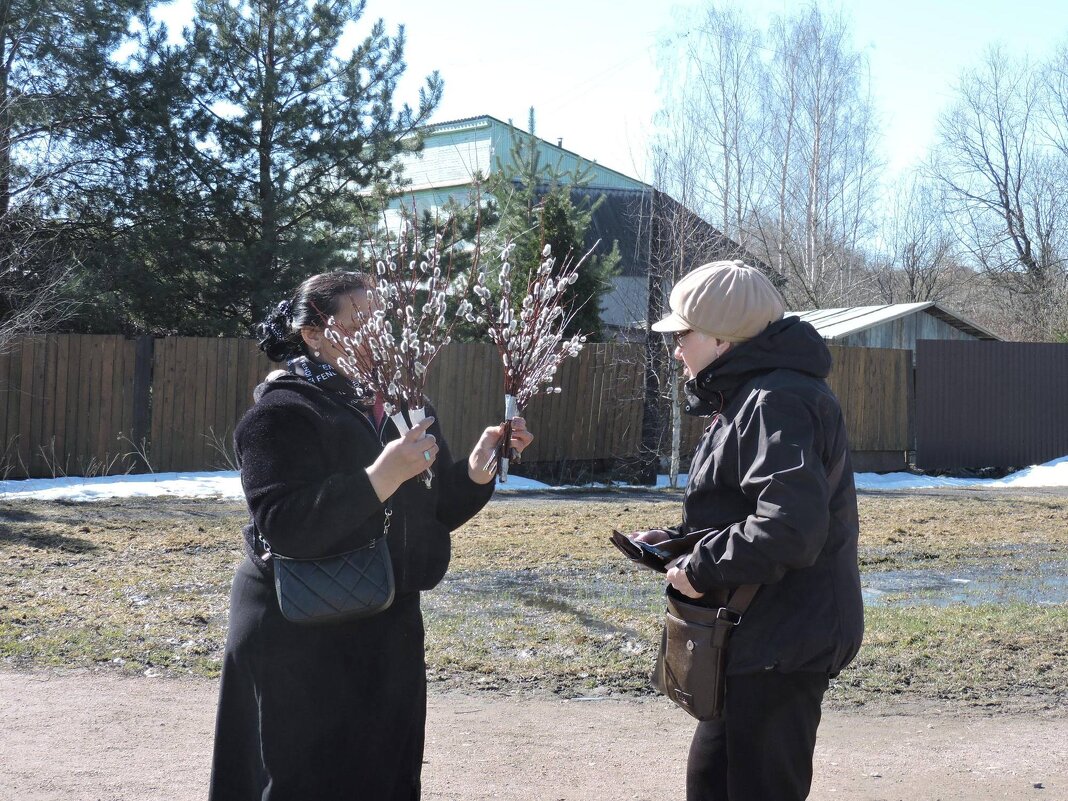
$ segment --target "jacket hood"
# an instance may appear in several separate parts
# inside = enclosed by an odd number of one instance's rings
[[[692,414],[706,415],[721,409],[737,390],[755,376],[779,369],[790,369],[824,379],[829,375],[832,364],[831,354],[823,339],[812,325],[794,316],[788,316],[771,324],[756,337],[733,346],[718,359],[706,367],[694,378],[686,382],[686,393],[690,402],[685,409]]]
[[[253,392],[253,398],[257,403],[270,392],[282,389],[290,390],[306,397],[313,397],[322,391],[309,382],[283,370],[275,370],[267,376],[265,380],[256,386]]]

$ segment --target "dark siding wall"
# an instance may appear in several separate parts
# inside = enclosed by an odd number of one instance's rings
[[[1039,464],[1068,454],[1068,345],[1047,343],[921,341],[917,343],[916,395],[917,445],[917,465],[924,469],[945,469],[994,466],[1005,467]]]

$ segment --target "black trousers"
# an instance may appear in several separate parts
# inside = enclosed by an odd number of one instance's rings
[[[812,762],[823,696],[828,686],[828,676],[822,673],[781,673],[770,671],[754,674],[732,675],[727,676],[724,717],[719,720],[699,723],[692,741],[687,764],[687,801],[802,801],[808,796],[812,777]]]

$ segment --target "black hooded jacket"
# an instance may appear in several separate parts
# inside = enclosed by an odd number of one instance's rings
[[[730,640],[728,672],[736,674],[770,669],[837,673],[856,656],[863,635],[863,613],[857,553],[859,527],[856,496],[845,425],[839,403],[825,382],[831,366],[831,355],[815,328],[793,316],[772,324],[756,338],[734,346],[687,383],[687,413],[713,417],[696,448],[689,473],[680,535],[708,529],[685,569],[696,590],[712,593],[750,583],[763,585]]]
[[[339,395],[295,375],[285,375],[257,387],[255,405],[244,415],[235,432],[235,444],[251,521],[245,530],[246,548],[252,557],[263,553],[262,537],[275,552],[292,557],[321,557],[355,549],[382,535],[386,504],[379,501],[365,470],[383,450],[383,444],[400,436],[394,424],[387,419],[378,433],[369,417],[347,405]],[[482,486],[469,479],[466,458],[454,462],[437,421],[429,428],[441,448],[433,467],[435,475],[429,490],[418,477],[405,482],[389,500],[393,512],[388,539],[398,594],[430,589],[440,581],[450,561],[451,531],[470,519],[486,504],[494,491],[494,481]],[[262,570],[270,570],[269,562],[252,559]]]

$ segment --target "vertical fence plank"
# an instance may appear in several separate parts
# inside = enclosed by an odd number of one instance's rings
[[[216,439],[219,448],[226,452],[230,450],[230,441],[234,423],[230,409],[232,405],[228,403],[230,364],[230,356],[233,344],[232,339],[215,339],[217,369],[215,403],[213,415],[215,422]],[[230,469],[225,459],[221,453],[213,453],[213,460],[221,468]]]
[[[76,470],[74,455],[79,452],[79,432],[82,425],[85,412],[83,405],[84,400],[82,395],[80,382],[83,335],[71,335],[67,337],[67,351],[66,362],[63,366],[66,378],[66,400],[64,407],[65,462],[69,463],[72,470]]]
[[[121,356],[119,360],[121,371],[117,373],[116,384],[116,394],[122,399],[115,418],[117,431],[115,442],[119,452],[123,454],[123,458],[116,464],[116,471],[129,472],[140,469],[140,462],[132,452],[134,407],[136,394],[136,375],[137,341],[117,337],[117,346]]]
[[[17,395],[11,380],[12,360],[12,350],[0,350],[0,480],[13,476],[21,475],[17,469],[17,460],[12,452],[11,448],[17,435],[9,418],[17,403]]]
[[[53,469],[51,463],[55,461],[47,455],[52,443],[46,438],[43,424],[44,412],[45,376],[47,369],[45,336],[35,336],[30,339],[32,343],[31,372],[31,382],[27,386],[29,393],[30,426],[29,431],[30,440],[34,444],[29,462],[31,470],[36,474],[51,475]]]
[[[23,342],[21,353],[20,386],[19,390],[20,402],[18,423],[19,443],[19,451],[21,462],[32,471],[33,458],[38,443],[34,442],[31,435],[34,400],[32,392],[33,380],[34,339],[28,336]]]
[[[192,380],[189,388],[194,399],[193,429],[195,433],[192,439],[191,465],[207,465],[211,460],[208,429],[213,424],[208,415],[207,410],[212,399],[212,386],[216,377],[210,374],[211,362],[211,340],[203,337],[194,338],[195,355],[192,367]],[[185,469],[199,469],[193,466]]]
[[[20,423],[23,402],[22,381],[22,368],[24,343],[20,341],[13,346],[9,356],[9,383],[7,425],[8,440],[4,447],[10,447],[11,460],[18,475],[25,475],[26,466],[22,454],[23,443],[21,441]]]
[[[6,447],[9,439],[8,428],[8,415],[13,399],[13,393],[10,379],[11,359],[10,350],[0,349],[0,450],[6,454]],[[11,472],[5,463],[4,467],[7,472]]]
[[[95,446],[96,456],[101,465],[106,465],[109,458],[110,444],[110,411],[115,399],[111,395],[113,383],[115,346],[113,337],[104,337],[97,340],[96,345],[99,349],[99,366],[93,377],[97,384],[99,401],[95,419],[96,429]]]
[[[56,418],[56,413],[58,396],[59,342],[55,335],[44,336],[43,358],[44,362],[44,375],[42,407],[41,440],[50,453],[50,459],[56,467],[61,468],[64,451],[63,444],[59,434]]]
[[[54,367],[55,385],[53,404],[53,424],[55,432],[56,451],[65,461],[69,453],[68,440],[68,433],[66,425],[69,387],[68,376],[68,366],[70,355],[70,337],[65,335],[55,336],[55,363]]]
[[[110,337],[112,345],[112,373],[109,394],[111,399],[106,411],[110,418],[106,437],[107,449],[114,461],[110,468],[110,474],[120,474],[127,471],[129,464],[124,455],[128,450],[128,445],[122,438],[128,434],[123,428],[124,409],[130,393],[126,389],[127,368],[126,361],[126,340],[120,336]]]
[[[151,432],[152,442],[151,461],[156,471],[166,471],[170,447],[167,438],[163,436],[163,431],[167,429],[171,407],[174,403],[174,396],[171,390],[171,355],[175,345],[175,339],[169,338],[154,342],[153,353],[152,384],[152,421]]]

